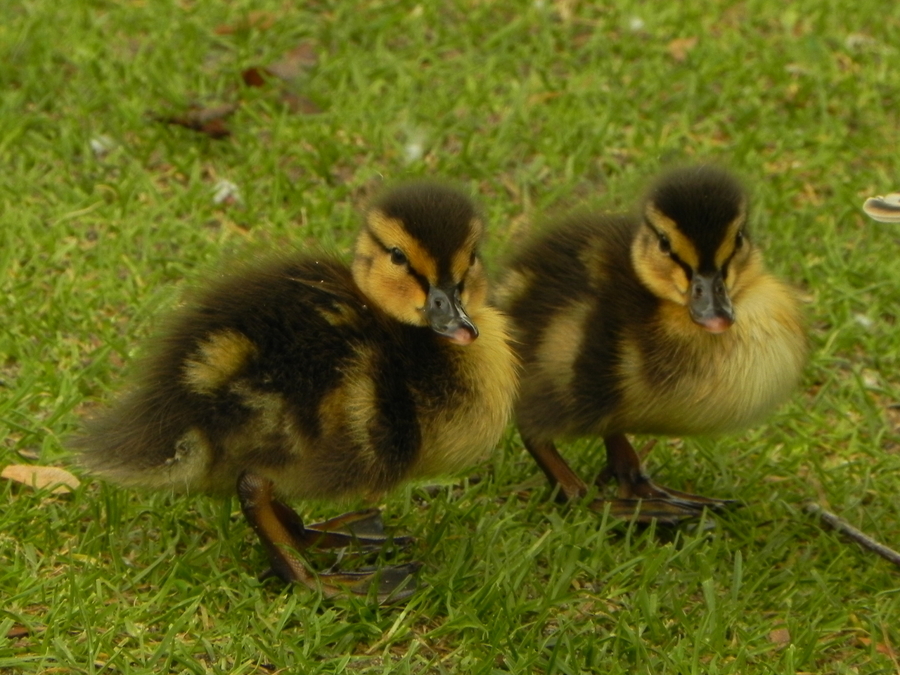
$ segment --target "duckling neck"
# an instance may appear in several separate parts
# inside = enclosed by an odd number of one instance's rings
[[[684,307],[666,301],[660,308],[659,320],[651,330],[652,338],[629,341],[622,359],[625,399],[624,409],[635,412],[627,431],[684,435],[727,432],[757,421],[788,397],[797,383],[805,361],[806,345],[799,308],[789,289],[771,276],[762,275],[735,299],[735,324],[720,334],[710,333],[694,323]]]
[[[509,342],[507,318],[495,308],[486,306],[472,313],[471,317],[479,330],[479,337],[466,346],[455,345],[445,338],[443,347],[451,357],[460,388],[445,399],[439,411],[432,415],[422,415],[422,449],[410,477],[416,478],[455,473],[483,459],[489,451],[495,447],[509,420],[518,383],[517,361]]]

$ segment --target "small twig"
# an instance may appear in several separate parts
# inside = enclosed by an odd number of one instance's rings
[[[810,513],[817,515],[826,523],[834,529],[842,533],[862,546],[874,552],[897,565],[900,566],[900,553],[878,542],[854,527],[844,519],[814,503],[807,503],[806,510]]]

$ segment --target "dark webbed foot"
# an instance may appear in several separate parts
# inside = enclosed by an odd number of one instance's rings
[[[607,450],[607,466],[597,477],[597,485],[602,487],[614,478],[618,484],[618,498],[610,500],[599,499],[592,503],[592,508],[603,509],[609,503],[612,515],[648,523],[653,520],[670,524],[701,515],[704,509],[718,510],[731,506],[739,505],[739,501],[710,498],[664,487],[656,484],[644,473],[639,455],[624,435],[615,435],[605,438]],[[652,447],[652,441],[647,448]]]
[[[312,545],[318,548],[339,548],[354,545],[365,551],[379,551],[389,542],[400,547],[408,546],[413,540],[411,536],[390,537],[385,534],[380,509],[367,509],[362,511],[349,512],[322,522],[309,525],[305,527],[304,535],[312,539]],[[293,510],[292,515],[299,520]]]
[[[259,537],[268,554],[271,566],[270,572],[287,582],[299,582],[330,597],[352,594],[367,595],[374,589],[379,602],[402,600],[412,595],[416,588],[415,575],[419,567],[418,563],[352,572],[314,573],[301,556],[306,549],[343,547],[358,542],[371,547],[383,545],[386,540],[379,515],[371,510],[347,514],[310,527],[304,526],[302,520],[291,508],[274,498],[272,481],[245,471],[238,480],[238,493],[243,513]]]
[[[667,524],[675,524],[686,519],[699,517],[705,508],[717,510],[740,503],[736,501],[714,499],[675,490],[655,484],[643,471],[640,457],[624,435],[614,435],[605,439],[608,459],[607,465],[597,478],[596,484],[602,488],[613,479],[618,483],[618,494],[616,499],[595,499],[590,505],[592,509],[603,511],[608,506],[613,517],[647,523],[654,520]],[[579,500],[588,494],[588,486],[571,469],[560,455],[552,442],[524,439],[525,445],[545,474],[552,485],[560,487],[556,498],[563,502]]]

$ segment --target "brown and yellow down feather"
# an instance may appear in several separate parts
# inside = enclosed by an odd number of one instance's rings
[[[538,234],[514,256],[499,295],[502,307],[510,314],[524,369],[516,415],[523,437],[537,443],[564,437],[642,433],[681,435],[729,432],[760,420],[794,391],[806,359],[807,346],[800,304],[794,290],[764,270],[760,253],[744,235],[747,215],[746,197],[731,178],[715,169],[678,171],[663,178],[638,216],[581,213]],[[734,307],[735,323],[721,334],[712,334],[693,321],[688,310],[690,276],[685,269],[726,268],[725,284]],[[666,208],[652,200],[659,191],[677,198],[664,200]]]
[[[303,498],[332,498],[379,495],[404,480],[457,471],[470,465],[495,447],[511,412],[517,382],[516,360],[509,345],[506,316],[486,303],[486,282],[477,253],[483,226],[466,198],[452,190],[428,183],[399,187],[372,208],[359,239],[352,269],[336,258],[299,254],[250,265],[232,272],[207,287],[172,318],[137,369],[132,387],[110,410],[89,421],[84,434],[74,442],[84,466],[120,484],[225,493],[233,490],[239,473],[248,470],[273,481],[279,494]],[[432,331],[422,318],[423,284],[449,281],[461,285],[463,301],[481,336],[470,345],[460,347]],[[392,247],[401,247],[409,264],[392,263]]]

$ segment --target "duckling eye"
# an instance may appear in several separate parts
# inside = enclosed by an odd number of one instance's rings
[[[736,250],[741,248],[744,242],[744,236],[742,231],[738,231],[735,238],[735,248]]]
[[[395,247],[391,249],[390,248],[391,262],[396,265],[403,265],[407,263],[408,259],[404,253],[403,253],[399,248]]]
[[[670,239],[664,234],[660,234],[659,237],[659,250],[665,254],[671,254],[672,251]]]

